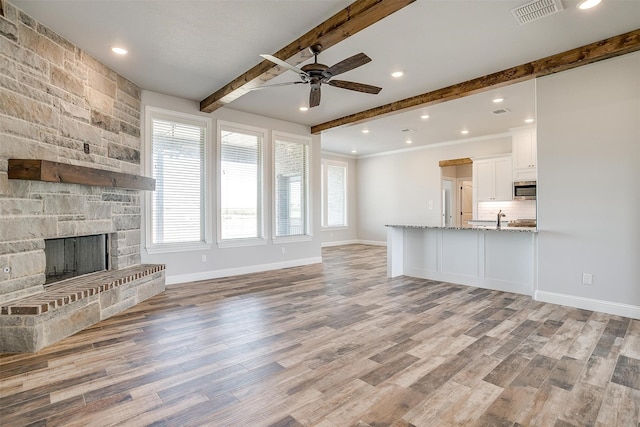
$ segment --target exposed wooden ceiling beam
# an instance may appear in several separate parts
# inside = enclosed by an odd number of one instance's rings
[[[640,50],[640,28],[633,31],[550,56],[488,75],[387,104],[382,106],[356,113],[311,127],[311,133],[316,134],[335,127],[363,122],[377,117],[415,108],[437,104],[519,82],[567,70],[595,62]]]
[[[311,57],[308,47],[319,43],[326,49],[346,39],[352,35],[410,4],[416,0],[357,0],[350,5],[288,45],[272,55],[296,66]],[[204,112],[211,112],[236,99],[245,94],[253,88],[259,86],[281,74],[286,70],[267,60],[264,60],[200,102],[200,110]]]

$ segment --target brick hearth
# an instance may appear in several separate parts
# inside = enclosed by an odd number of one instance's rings
[[[98,322],[122,311],[164,290],[165,286],[164,265],[139,265],[116,271],[104,271],[66,280],[48,288],[44,291],[35,295],[3,304],[0,308],[0,352],[35,352]]]

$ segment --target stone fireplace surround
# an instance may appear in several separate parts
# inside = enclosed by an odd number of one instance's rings
[[[140,88],[9,3],[3,1],[4,16],[0,16],[0,57],[3,63],[0,79],[0,227],[0,352],[35,351],[164,290],[164,266],[141,266],[140,254],[141,234],[141,190],[65,183],[8,179],[9,159],[37,159],[139,176],[141,170],[140,105]],[[45,279],[44,239],[79,236],[92,234],[109,234],[109,270],[67,281],[60,292],[44,287]],[[56,315],[60,321],[49,321]]]
[[[136,190],[98,187],[84,185],[15,180],[9,180],[10,184],[21,188],[23,198],[11,200],[13,208],[10,215],[3,215],[0,233],[0,249],[9,253],[0,257],[9,267],[9,280],[0,281],[0,352],[35,352],[165,290],[164,265],[140,265],[140,192]],[[56,283],[45,289],[45,266],[44,239],[89,235],[90,234],[108,234],[110,270],[88,274]]]

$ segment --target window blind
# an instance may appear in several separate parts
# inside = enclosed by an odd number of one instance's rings
[[[220,239],[263,238],[263,183],[263,138],[262,134],[241,130],[232,130],[221,126],[220,153]]]
[[[305,143],[286,140],[276,139],[274,144],[275,194],[275,222],[276,228],[275,233],[276,237],[304,235],[308,233],[307,227],[308,217],[307,213],[308,203],[308,145]]]
[[[152,150],[153,176],[156,180],[156,190],[152,193],[151,238],[152,244],[204,242],[204,205],[205,149],[206,127],[202,125],[183,123],[175,120],[155,117],[152,121]]]

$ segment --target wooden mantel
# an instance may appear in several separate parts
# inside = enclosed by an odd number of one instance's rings
[[[460,165],[471,164],[474,162],[469,158],[456,158],[458,159],[444,160],[439,161],[439,166],[442,167],[455,166]]]
[[[30,180],[87,185],[151,191],[155,190],[155,179],[134,175],[93,168],[37,159],[9,159],[8,166],[8,179],[15,179]]]

